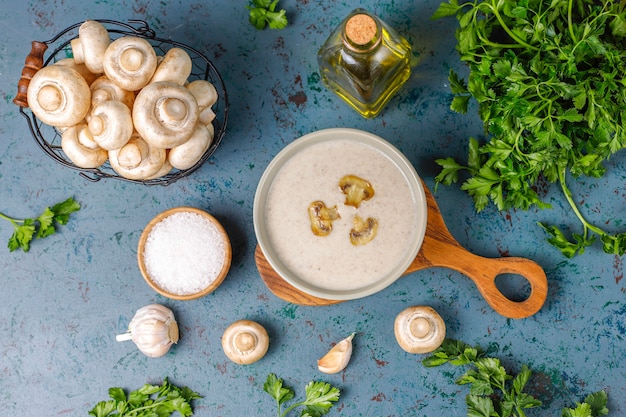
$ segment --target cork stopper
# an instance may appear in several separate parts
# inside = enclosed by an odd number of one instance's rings
[[[365,45],[371,42],[376,37],[377,31],[377,26],[375,20],[370,16],[366,14],[357,14],[352,17],[346,22],[345,31],[346,36],[350,41],[356,45]]]

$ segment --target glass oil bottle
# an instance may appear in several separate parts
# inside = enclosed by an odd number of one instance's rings
[[[359,8],[350,13],[332,33],[320,49],[317,56],[321,79],[327,88],[334,92],[365,118],[375,118],[391,98],[405,83],[409,79],[411,72],[411,44],[377,16]]]

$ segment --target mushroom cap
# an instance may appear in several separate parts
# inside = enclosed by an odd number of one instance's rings
[[[130,110],[124,103],[114,100],[109,100],[98,103],[92,110],[88,122],[89,130],[100,147],[106,150],[112,150],[120,148],[126,144],[134,132],[132,119]]]
[[[168,155],[168,160],[172,167],[182,170],[189,169],[199,161],[211,144],[213,136],[209,129],[205,125],[198,123],[194,132],[190,138],[184,143],[169,150]]]
[[[267,332],[263,326],[256,322],[249,320],[240,320],[231,324],[225,331],[222,337],[222,345],[225,355],[232,361],[239,364],[251,364],[261,359],[267,352],[269,345],[269,337]]]
[[[183,49],[176,47],[169,49],[159,62],[150,82],[167,81],[171,81],[181,85],[185,84],[192,70],[192,61],[188,53]]]
[[[134,36],[123,36],[113,41],[105,51],[103,64],[104,72],[110,79],[117,83],[124,89],[130,91],[136,91],[141,89],[148,84],[154,73],[157,65],[157,59],[156,54],[151,44],[145,39]]]
[[[95,140],[93,136],[89,130],[86,122],[82,122],[75,126],[77,127],[78,143],[87,149],[96,150],[101,148]],[[70,128],[66,128],[63,132],[64,133]]]
[[[125,178],[136,180],[144,180],[153,177],[163,166],[166,160],[166,150],[153,147],[138,135],[133,134],[127,143],[118,149],[108,151],[109,162],[113,170],[121,176]]]
[[[93,142],[89,142],[90,136],[87,130],[87,126],[84,122],[65,129],[61,139],[61,146],[63,151],[70,160],[77,166],[81,168],[97,168],[106,162],[108,156],[107,151],[99,147],[93,145]]]
[[[216,115],[212,107],[208,106],[200,109],[201,110],[199,116],[199,122],[207,126],[211,126],[213,121],[216,117]]]
[[[218,98],[218,94],[216,88],[211,82],[207,80],[200,79],[189,82],[186,86],[192,93],[196,99],[200,108],[210,107],[217,102]]]
[[[48,65],[37,71],[30,81],[27,92],[27,100],[30,108],[37,118],[46,124],[53,126],[66,127],[72,126],[82,121],[89,111],[91,102],[91,93],[88,84],[78,71],[68,66],[60,65]]]
[[[130,109],[132,109],[135,97],[134,92],[123,89],[120,85],[109,79],[106,75],[102,75],[93,81],[90,85],[92,106],[94,106],[103,101],[110,100],[116,100],[122,102]]]
[[[396,317],[394,325],[394,332],[398,343],[402,349],[409,353],[419,354],[431,352],[437,349],[443,343],[446,334],[445,323],[439,314],[432,308],[428,306],[413,306],[404,310]]]
[[[173,168],[167,159],[167,149],[166,151],[166,159],[161,168],[155,173],[145,178],[145,180],[150,180],[159,178],[163,177],[168,174],[173,170]]]
[[[151,82],[137,94],[133,108],[132,117],[135,128],[140,135],[153,146],[168,149],[178,146],[187,141],[194,132],[199,116],[199,111],[195,97],[184,87],[171,81]]]
[[[102,75],[99,73],[93,73],[87,68],[85,64],[80,64],[76,62],[74,58],[66,58],[56,61],[53,65],[67,66],[76,70],[86,80],[87,84],[91,86],[94,81]]]
[[[105,52],[111,42],[107,29],[99,22],[92,20],[86,20],[79,28],[79,36],[71,41],[71,46],[75,61],[80,64],[84,64],[92,73],[99,74],[103,72],[103,61]]]

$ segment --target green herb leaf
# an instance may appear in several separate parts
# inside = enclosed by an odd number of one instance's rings
[[[11,252],[19,248],[23,250],[23,252],[28,252],[30,248],[30,243],[34,236],[36,232],[36,228],[33,219],[24,219],[23,224],[19,225],[14,222],[14,232],[10,238],[8,243],[8,247]]]
[[[28,252],[32,239],[44,238],[53,234],[56,232],[55,223],[62,225],[67,224],[71,213],[80,210],[80,206],[73,198],[70,198],[60,203],[55,204],[52,208],[46,207],[41,215],[35,219],[30,218],[22,219],[13,218],[0,213],[0,218],[7,220],[14,226],[14,232],[8,242],[8,246],[10,253],[20,248],[24,252]]]
[[[448,3],[441,3],[431,18],[434,19],[438,19],[444,17],[455,15],[460,9],[458,5],[458,0],[452,0]]]
[[[499,359],[486,356],[479,347],[473,348],[463,342],[450,339],[445,339],[441,346],[421,362],[427,367],[438,366],[448,362],[456,366],[470,366],[470,369],[457,379],[456,383],[460,385],[470,385],[470,390],[466,398],[468,417],[526,417],[524,410],[539,407],[541,402],[523,391],[531,376],[531,371],[526,365],[522,366],[520,373],[515,376],[508,374],[506,370],[501,364]],[[607,396],[603,390],[586,396],[584,404],[578,404],[576,409],[563,408],[562,417],[594,417],[607,415],[609,410],[606,408]]]
[[[310,381],[305,388],[306,397],[303,401],[297,402],[291,405],[282,412],[282,405],[288,401],[294,398],[294,391],[283,386],[283,380],[279,378],[274,374],[270,372],[263,386],[263,390],[269,394],[277,403],[277,417],[285,417],[290,411],[298,407],[304,407],[300,416],[318,417],[327,414],[332,406],[339,400],[340,394],[340,390],[327,383]]]
[[[562,417],[596,417],[608,415],[609,411],[606,406],[607,402],[607,395],[605,391],[598,391],[598,392],[590,394],[586,397],[583,403],[577,403],[576,408],[565,408],[562,412]]]
[[[295,394],[293,390],[289,388],[283,387],[283,380],[271,372],[268,376],[266,381],[263,386],[264,391],[274,398],[279,405],[280,405],[292,399]]]
[[[336,388],[327,383],[321,382],[310,382],[305,386],[306,398],[302,405],[306,406],[306,411],[313,417],[319,416],[327,414],[329,410],[333,405],[339,399],[340,393],[339,389]]]
[[[279,0],[252,0],[247,7],[249,11],[249,21],[256,29],[261,30],[268,26],[272,29],[282,29],[286,27],[288,23],[288,21],[284,8],[276,12],[276,8]]]
[[[111,400],[97,403],[88,414],[95,417],[167,417],[178,411],[182,417],[188,417],[194,414],[190,402],[202,396],[186,387],[182,388],[172,385],[166,377],[161,385],[146,384],[140,388],[127,394],[121,387],[111,387],[108,392]]]
[[[472,394],[466,395],[466,403],[468,407],[468,417],[490,417],[495,415],[494,406],[492,400],[487,397],[483,397],[478,395]]]

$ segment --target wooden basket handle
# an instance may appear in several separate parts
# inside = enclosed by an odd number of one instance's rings
[[[37,71],[39,71],[43,66],[44,59],[43,61],[44,54],[48,47],[49,46],[45,43],[37,41],[33,41],[31,45],[31,50],[26,59],[17,88],[17,94],[13,101],[13,103],[21,107],[28,107],[27,96],[28,87],[31,80]]]

